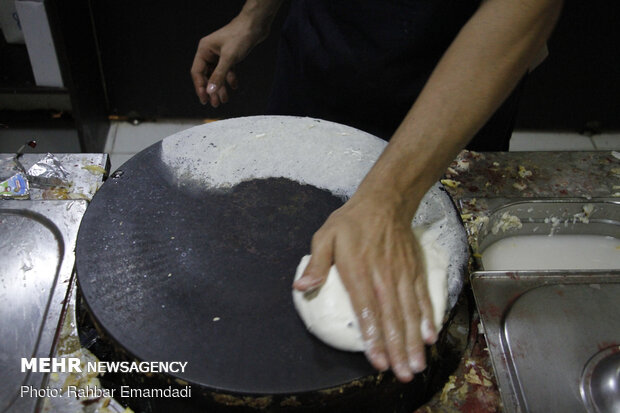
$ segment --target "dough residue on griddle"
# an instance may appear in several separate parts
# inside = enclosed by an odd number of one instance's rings
[[[347,126],[315,119],[274,116],[229,119],[198,126],[168,137],[162,141],[161,159],[170,170],[178,183],[206,188],[227,188],[246,180],[274,177],[282,177],[330,191],[338,196],[350,197],[383,150],[386,142],[365,132]]]

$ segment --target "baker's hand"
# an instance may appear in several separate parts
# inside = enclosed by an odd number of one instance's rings
[[[196,93],[202,104],[209,102],[213,107],[217,107],[222,103],[226,103],[229,99],[227,85],[234,90],[238,87],[238,81],[233,67],[245,58],[252,48],[267,36],[260,30],[252,29],[252,24],[240,14],[227,25],[200,40],[191,70],[191,74]]]
[[[366,356],[373,366],[381,371],[391,368],[400,381],[407,382],[426,367],[424,344],[432,344],[438,339],[433,323],[432,308],[428,292],[420,247],[412,232],[410,215],[389,203],[380,193],[374,196],[354,197],[332,214],[314,236],[312,242],[312,257],[302,277],[293,284],[294,288],[304,291],[316,288],[324,282],[331,265],[335,264],[348,291],[366,343]]]

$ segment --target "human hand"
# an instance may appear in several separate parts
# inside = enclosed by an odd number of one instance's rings
[[[213,107],[217,107],[221,104],[229,101],[229,93],[226,84],[232,89],[236,89],[238,85],[237,77],[234,71],[234,66],[245,58],[252,48],[267,36],[262,30],[253,29],[249,19],[239,15],[225,26],[200,40],[191,69],[191,74],[196,93],[202,104],[209,102]]]
[[[431,344],[438,340],[433,321],[433,312],[424,274],[423,255],[411,228],[411,216],[398,208],[381,196],[361,196],[357,195],[332,214],[314,236],[312,242],[312,257],[302,277],[293,284],[294,289],[306,291],[319,287],[325,280],[331,265],[335,264],[348,291],[366,343],[366,355],[371,364],[381,372],[391,367],[399,381],[406,382],[412,380],[414,374],[426,369],[424,343]]]

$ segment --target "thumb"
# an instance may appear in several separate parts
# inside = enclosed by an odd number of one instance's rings
[[[224,55],[219,57],[218,63],[213,72],[209,78],[208,83],[206,90],[209,95],[217,92],[219,88],[223,86],[227,75],[231,68],[233,64],[232,59]]]
[[[333,261],[333,257],[331,245],[327,243],[327,247],[314,248],[310,260],[303,273],[302,276],[293,283],[293,288],[300,291],[310,291],[319,287],[324,283],[326,279]]]

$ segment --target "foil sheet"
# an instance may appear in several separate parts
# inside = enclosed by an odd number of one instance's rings
[[[27,172],[27,176],[33,187],[55,187],[59,186],[66,187],[70,185],[68,177],[69,173],[52,153],[47,153],[45,157],[30,167]]]

